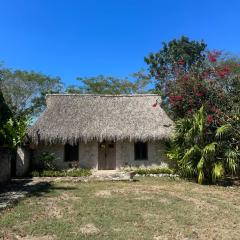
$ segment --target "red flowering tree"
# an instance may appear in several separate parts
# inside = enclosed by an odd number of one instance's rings
[[[172,118],[175,119],[191,116],[203,105],[209,117],[209,122],[217,122],[232,106],[232,100],[237,93],[239,88],[239,84],[240,68],[238,59],[224,58],[220,51],[207,51],[205,42],[190,41],[186,36],[180,39],[171,41],[168,44],[164,43],[162,49],[155,54],[151,54],[145,60],[149,67],[149,73],[157,81],[156,88],[162,97],[163,101],[163,106]]]
[[[239,164],[237,165],[240,170],[240,60],[231,56],[225,56],[219,51],[207,51],[206,46],[201,42],[190,41],[187,39],[174,40],[164,45],[162,50],[155,54],[151,54],[145,60],[149,66],[150,75],[157,81],[156,88],[163,99],[162,104],[165,109],[174,120],[192,120],[202,106],[206,115],[205,134],[207,143],[214,141],[217,133],[219,140],[216,144],[219,146],[216,158],[212,161],[216,163],[220,159],[227,164],[231,161]],[[176,151],[176,146],[174,146],[172,151]],[[181,150],[186,150],[182,145]]]

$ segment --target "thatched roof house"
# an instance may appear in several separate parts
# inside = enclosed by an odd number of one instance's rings
[[[160,106],[153,107],[153,103],[159,102],[159,96],[152,94],[122,95],[104,95],[82,94],[51,94],[46,96],[47,108],[39,119],[28,131],[28,135],[32,142],[38,145],[38,149],[44,146],[48,148],[54,148],[62,146],[63,151],[60,154],[63,159],[66,154],[67,149],[71,146],[78,145],[77,151],[75,147],[75,159],[81,161],[85,157],[84,161],[86,161],[86,155],[93,155],[89,161],[95,161],[99,167],[99,157],[101,154],[99,147],[105,148],[103,142],[110,143],[110,148],[117,149],[111,154],[113,159],[119,158],[119,162],[128,161],[127,150],[139,155],[134,158],[148,158],[146,153],[136,153],[136,147],[134,151],[134,143],[141,142],[150,142],[153,144],[168,138],[173,130],[173,123]],[[132,150],[127,149],[126,144],[133,146]],[[92,167],[91,164],[84,162],[84,165]],[[118,150],[124,152],[117,156]],[[111,168],[115,167],[119,164],[114,163]],[[141,144],[137,148],[145,148]],[[83,150],[83,156],[79,156]],[[149,148],[144,150],[141,151],[149,151]],[[124,148],[125,143],[125,150],[120,148]]]

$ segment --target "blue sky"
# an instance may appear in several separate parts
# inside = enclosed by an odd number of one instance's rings
[[[65,84],[77,84],[76,77],[92,76],[100,74],[122,77],[126,76],[146,66],[143,59],[148,53],[160,50],[162,41],[166,41],[186,35],[193,39],[199,40],[203,39],[207,42],[210,49],[226,50],[238,54],[240,50],[240,0],[131,0],[9,0],[0,0],[0,29],[1,33],[0,42],[0,59],[9,67],[38,71],[53,76],[60,76]]]

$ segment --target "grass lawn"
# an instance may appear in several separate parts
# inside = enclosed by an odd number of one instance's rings
[[[52,239],[125,239],[133,240],[146,239],[160,240],[171,239],[240,239],[240,187],[203,186],[181,180],[175,180],[167,178],[158,178],[144,177],[135,182],[102,182],[80,183],[56,183],[42,193],[28,197],[13,208],[0,213],[0,238],[7,239],[39,239],[43,240]]]

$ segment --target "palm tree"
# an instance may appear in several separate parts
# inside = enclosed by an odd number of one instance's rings
[[[228,135],[231,130],[231,125],[229,124],[224,125],[216,129],[209,122],[209,117],[205,112],[202,106],[192,118],[185,118],[177,121],[176,123],[175,134],[172,143],[172,147],[168,154],[169,158],[177,162],[178,172],[184,177],[195,177],[198,183],[208,182],[209,183],[214,182],[224,176],[227,171],[232,173],[236,172],[237,162],[240,153],[226,144]]]

